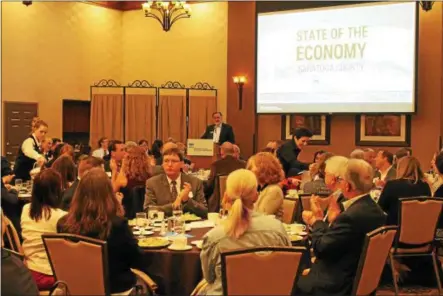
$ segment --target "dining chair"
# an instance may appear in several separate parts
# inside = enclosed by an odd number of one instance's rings
[[[286,198],[284,198],[283,203],[283,211],[282,222],[288,224],[290,224],[294,222],[295,214],[297,207],[298,199]]]
[[[383,269],[385,265],[397,231],[397,226],[384,226],[386,227],[381,227],[371,232],[366,235],[365,242],[360,257],[351,295],[361,296],[366,295],[375,295]]]
[[[221,266],[223,293],[225,296],[230,295],[291,295],[294,289],[297,278],[301,258],[306,249],[302,247],[259,247],[228,251],[221,252]]]
[[[435,236],[438,223],[443,207],[443,198],[415,197],[403,198],[399,200],[400,204],[399,211],[399,229],[389,256],[395,291],[398,295],[398,283],[397,274],[394,265],[395,258],[400,257],[414,257],[431,256],[438,288],[439,294],[442,295],[442,289],[439,271],[440,269],[437,263]]]
[[[21,242],[20,241],[18,233],[16,229],[10,219],[3,214],[5,220],[6,226],[6,233],[5,231],[11,249],[19,254],[24,257],[24,253]]]

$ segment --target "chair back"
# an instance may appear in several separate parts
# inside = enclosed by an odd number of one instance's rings
[[[283,211],[282,222],[288,224],[289,224],[293,223],[295,214],[297,207],[298,199],[284,198],[283,203]]]
[[[303,253],[307,249],[300,247],[260,247],[223,252],[221,254],[221,263],[223,295],[291,295],[298,272],[300,260]]]
[[[354,282],[352,295],[371,295],[378,287],[381,275],[394,240],[397,230],[397,226],[388,226],[386,227],[381,227],[367,234],[359,262],[356,275]]]
[[[224,194],[226,190],[226,185],[227,177],[229,176],[225,175],[219,175],[218,177],[217,175],[218,181],[218,188],[220,200],[220,204],[222,204]]]
[[[310,211],[311,209],[310,201],[311,195],[300,195],[300,198],[302,207],[302,211]]]
[[[49,261],[56,281],[65,281],[72,295],[110,295],[107,258],[107,242],[77,235],[67,234],[43,234],[42,237]]]
[[[4,220],[6,224],[6,234],[11,250],[12,250],[18,253],[22,256],[24,256],[24,252],[19,237],[18,233],[16,229],[10,219],[4,215]]]
[[[419,197],[414,197],[410,198],[400,198],[399,221],[399,232],[397,242],[403,244],[419,247],[429,246],[433,243],[436,232],[437,226],[443,207],[443,198]]]

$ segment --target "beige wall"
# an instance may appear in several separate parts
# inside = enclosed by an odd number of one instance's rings
[[[164,32],[158,22],[151,18],[146,18],[141,11],[129,11],[123,13],[123,79],[125,83],[138,79],[145,79],[157,86],[170,80],[180,82],[188,87],[200,81],[208,82],[218,89],[218,108],[226,115],[226,93],[227,83],[226,79],[227,67],[227,13],[228,5],[225,1],[220,3],[198,3],[192,5],[192,18],[180,20],[174,24],[169,32]]]
[[[120,80],[122,67],[121,26],[121,18],[122,12],[76,2],[34,2],[31,6],[27,7],[21,3],[2,2],[2,100],[7,101],[39,102],[39,115],[49,123],[49,136],[62,137],[62,99],[72,99],[89,100],[89,87],[93,82],[106,77]]]
[[[191,18],[178,21],[169,32],[164,32],[156,20],[145,18],[142,10],[124,12],[77,2],[33,2],[32,6],[27,7],[21,3],[2,2],[2,86],[2,101],[39,102],[39,115],[49,123],[49,136],[62,137],[62,99],[89,100],[89,86],[100,79],[111,78],[123,84],[138,79],[145,79],[157,85],[170,80],[177,80],[188,86],[199,81],[206,81],[219,89],[218,104],[220,110],[226,114],[227,3],[199,3],[191,6],[193,13]]]

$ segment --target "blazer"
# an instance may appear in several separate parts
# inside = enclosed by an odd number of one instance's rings
[[[143,208],[146,211],[150,205],[157,205],[167,215],[172,215],[172,205],[175,200],[173,198],[171,192],[170,187],[165,173],[160,175],[154,176],[146,181],[146,186],[145,199]],[[193,197],[189,198],[187,202],[183,204],[183,211],[192,213],[202,218],[206,218],[208,213],[207,204],[204,195],[202,181],[195,177],[181,173],[181,189],[183,189],[183,185],[185,182],[190,183]]]
[[[313,224],[312,235],[312,248],[317,259],[311,267],[310,273],[306,276],[300,277],[297,284],[298,294],[305,295],[350,295],[358,264],[365,240],[366,234],[384,225],[386,218],[385,214],[369,195],[365,195],[352,204],[333,221],[329,227],[327,222],[318,221]]]
[[[386,182],[391,180],[395,180],[396,178],[397,171],[396,170],[394,167],[395,166],[392,166],[387,173],[384,181]],[[379,170],[377,170],[374,177],[379,178],[381,177],[381,174]]]
[[[222,144],[225,142],[229,142],[233,144],[235,144],[235,138],[232,126],[229,125],[229,124],[223,123],[222,122],[219,140],[218,144]],[[207,126],[205,133],[200,137],[203,139],[213,139],[213,135],[215,124],[214,124]]]
[[[126,218],[114,217],[111,221],[112,224],[110,233],[106,240],[108,251],[108,259],[110,290],[111,293],[120,293],[131,289],[136,283],[136,276],[132,273],[131,268],[144,269],[147,265],[143,263],[144,258],[142,250],[139,248],[138,243],[129,227]],[[60,219],[57,224],[57,232],[62,233],[66,233],[66,216]],[[81,235],[97,239],[99,239],[97,233],[87,233]]]
[[[299,172],[304,171],[309,169],[309,164],[298,161],[298,156],[301,151],[297,146],[294,141],[295,140],[290,140],[281,146],[277,151],[277,157],[282,165],[286,177],[288,177],[291,170],[294,175]]]
[[[378,201],[379,206],[386,212],[387,216],[387,225],[398,225],[400,203],[399,200],[401,198],[408,197],[423,196],[427,196],[431,197],[431,191],[429,186],[426,182],[420,181],[416,184],[412,183],[410,180],[404,179],[395,179],[387,182],[382,191]]]
[[[261,213],[268,215],[274,215],[280,220],[283,215],[283,203],[284,197],[283,192],[281,188],[278,184],[273,184],[265,186],[260,192],[257,202],[254,205],[254,210]]]
[[[69,188],[64,191],[62,198],[61,209],[63,209],[65,211],[69,211],[70,205],[73,198],[75,192],[77,188],[80,181],[78,178],[77,178]]]
[[[216,181],[216,177],[220,175],[227,175],[236,170],[241,169],[246,167],[246,162],[242,160],[239,160],[234,157],[230,155],[228,155],[212,163],[209,177],[205,187],[205,195],[208,200],[208,208],[209,212],[218,212],[220,209],[220,205],[222,197],[219,195],[219,191],[217,187]]]

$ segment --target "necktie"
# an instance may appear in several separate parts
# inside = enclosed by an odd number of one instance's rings
[[[176,186],[176,183],[177,185],[176,181],[171,181],[171,186],[172,186],[171,190],[171,194],[174,201],[175,201],[176,197],[177,199],[178,194]]]

